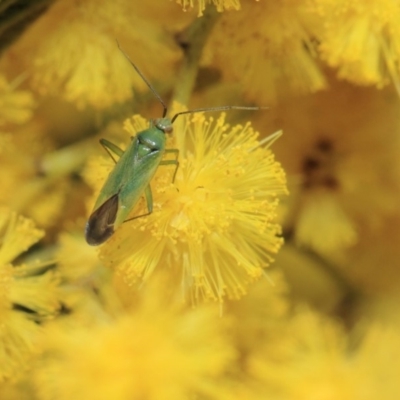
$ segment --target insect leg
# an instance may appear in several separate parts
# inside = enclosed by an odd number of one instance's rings
[[[146,200],[147,208],[148,208],[148,212],[144,214],[139,215],[128,219],[124,221],[124,223],[134,220],[138,218],[150,215],[153,211],[153,207],[152,194],[150,185],[149,185],[145,188],[144,192]]]
[[[148,210],[148,214],[144,214],[146,215],[151,214],[153,211],[153,206],[152,193],[150,185],[149,185],[145,188],[144,192],[146,200]]]
[[[166,148],[165,153],[172,153],[176,156],[175,160],[165,160],[161,161],[159,165],[175,165],[175,170],[173,176],[172,183],[174,183],[177,171],[179,167],[179,163],[178,159],[179,155],[179,150],[177,149],[167,149]]]
[[[105,139],[100,139],[100,143],[102,146],[113,160],[116,164],[117,162],[111,152],[115,153],[116,155],[120,157],[123,155],[124,151],[121,149],[116,145],[109,141]]]
[[[179,149],[167,149],[166,148],[165,153],[174,153],[176,157],[176,161],[178,159],[179,155]]]

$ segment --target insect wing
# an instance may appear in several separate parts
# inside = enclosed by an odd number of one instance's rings
[[[115,194],[106,201],[97,209],[91,214],[86,226],[85,234],[87,243],[94,246],[99,245],[106,241],[109,237],[113,235],[114,231],[114,223],[117,215],[118,209],[119,195]]]

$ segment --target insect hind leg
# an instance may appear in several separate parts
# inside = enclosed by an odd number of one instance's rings
[[[160,163],[160,165],[175,165],[175,170],[173,176],[172,183],[176,182],[175,181],[176,175],[179,167],[179,163],[178,159],[179,155],[179,149],[167,149],[166,148],[165,153],[172,153],[175,155],[175,159],[173,160],[162,160]]]
[[[137,216],[135,216],[124,221],[124,223],[143,217],[150,215],[153,211],[153,205],[152,194],[150,185],[149,185],[145,188],[144,192],[147,206],[148,212]]]

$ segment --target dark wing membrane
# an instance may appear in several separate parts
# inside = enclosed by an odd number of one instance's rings
[[[106,241],[109,237],[113,235],[114,231],[113,225],[115,221],[117,215],[118,207],[118,194],[115,194],[106,201],[96,210],[91,214],[87,223],[86,228],[85,234],[87,243],[94,246],[99,245]]]

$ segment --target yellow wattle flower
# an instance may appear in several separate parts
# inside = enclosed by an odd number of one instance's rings
[[[71,184],[62,175],[54,177],[42,168],[42,161],[47,157],[54,146],[43,125],[40,121],[35,120],[30,123],[13,130],[12,133],[0,133],[0,179],[2,187],[0,194],[0,204],[6,205],[16,211],[34,220],[38,226],[47,228],[55,225],[59,222],[58,217],[67,215],[65,209],[68,196],[71,191]],[[63,165],[67,163],[62,159]]]
[[[53,271],[41,272],[45,268],[44,264],[37,261],[13,266],[13,261],[43,236],[43,232],[35,228],[32,221],[17,215],[1,207],[0,209],[0,340],[0,383],[4,380],[13,380],[19,377],[30,365],[29,361],[38,350],[38,342],[42,329],[39,322],[55,314],[59,307],[57,296],[57,287],[58,281]]]
[[[174,45],[172,38],[159,23],[146,17],[147,7],[140,1],[117,0],[112,2],[101,0],[88,0],[76,3],[65,0],[57,2],[33,24],[10,51],[10,69],[14,64],[16,59],[26,64],[31,72],[29,76],[32,87],[38,93],[62,98],[75,104],[81,109],[89,106],[99,109],[103,109],[128,100],[132,98],[132,87],[138,91],[143,91],[146,87],[142,79],[138,76],[119,50],[116,40],[118,40],[127,53],[132,55],[136,64],[145,72],[147,77],[153,82],[159,77],[165,82],[172,80],[174,64],[179,56],[178,47]],[[158,12],[162,14],[165,10],[160,4]]]
[[[198,15],[199,17],[203,15],[203,12],[207,6],[207,4],[213,3],[219,13],[225,10],[240,10],[240,0],[196,0],[198,1],[192,0],[176,0],[177,3],[182,5],[184,12],[189,8],[193,8],[196,2],[198,5]]]
[[[271,331],[268,339],[252,356],[247,364],[249,373],[256,380],[250,381],[249,386],[253,386],[260,398],[274,398],[307,400],[312,399],[333,400],[337,399],[354,400],[397,399],[400,395],[397,372],[399,367],[400,339],[398,328],[382,326],[375,322],[354,331],[347,332],[337,320],[329,319],[303,309],[287,321],[279,333]]]
[[[18,90],[15,83],[9,83],[3,75],[0,75],[0,127],[2,127],[8,123],[15,124],[22,124],[28,121],[31,117],[33,112],[33,108],[35,104],[32,94],[28,91],[22,90]]]
[[[171,295],[169,283],[167,279],[159,279],[154,281],[143,290],[136,299],[133,309],[116,318],[112,318],[97,325],[61,327],[54,324],[48,332],[45,357],[36,375],[38,391],[42,400],[53,399],[86,399],[107,400],[113,398],[120,400],[146,399],[151,400],[184,400],[190,398],[201,398],[220,399],[220,382],[234,361],[236,354],[227,334],[228,321],[220,317],[216,307],[204,306],[193,309],[184,307],[179,296]]]
[[[224,13],[216,24],[204,50],[203,62],[212,67],[218,67],[225,80],[231,83],[240,82],[240,90],[243,90],[245,96],[258,104],[266,105],[299,94],[305,94],[318,91],[327,87],[327,83],[321,70],[314,49],[313,41],[308,32],[308,25],[311,17],[304,8],[303,2],[296,0],[283,0],[277,1],[244,2],[241,11],[237,13]]]
[[[297,220],[295,236],[299,244],[307,246],[313,249],[317,249],[322,254],[329,254],[343,248],[347,248],[355,244],[358,238],[357,226],[350,216],[341,208],[340,203],[334,194],[328,191],[320,190],[304,196],[303,200],[304,204],[302,211]],[[322,214],[325,218],[320,218]]]
[[[376,1],[366,0],[311,0],[309,4],[309,10],[315,14],[315,24],[312,30],[318,40],[318,46],[322,59],[330,66],[337,68],[339,77],[346,79],[358,85],[374,85],[380,87],[384,86],[394,79],[396,85],[400,89],[400,73],[397,61],[400,55],[400,28],[398,22],[400,18],[400,4],[396,1],[388,0]]]
[[[279,196],[286,193],[285,175],[267,145],[262,145],[257,139],[258,134],[249,124],[231,127],[225,123],[225,114],[216,119],[206,118],[201,114],[195,114],[189,118],[181,117],[174,124],[174,144],[170,141],[168,148],[178,148],[180,165],[176,177],[175,184],[171,183],[174,168],[161,166],[151,184],[153,195],[154,209],[152,215],[124,223],[100,250],[100,257],[105,264],[114,268],[123,275],[129,285],[140,279],[147,280],[155,270],[164,269],[176,276],[176,282],[181,285],[184,295],[195,302],[204,299],[221,300],[225,297],[238,298],[245,294],[247,285],[261,276],[282,244],[282,240],[279,236],[280,228],[274,220]],[[131,136],[148,127],[148,122],[137,116],[125,122],[125,128]],[[131,217],[147,213],[144,201],[132,211]],[[97,175],[92,166],[91,175]],[[109,164],[112,169],[112,160]]]

